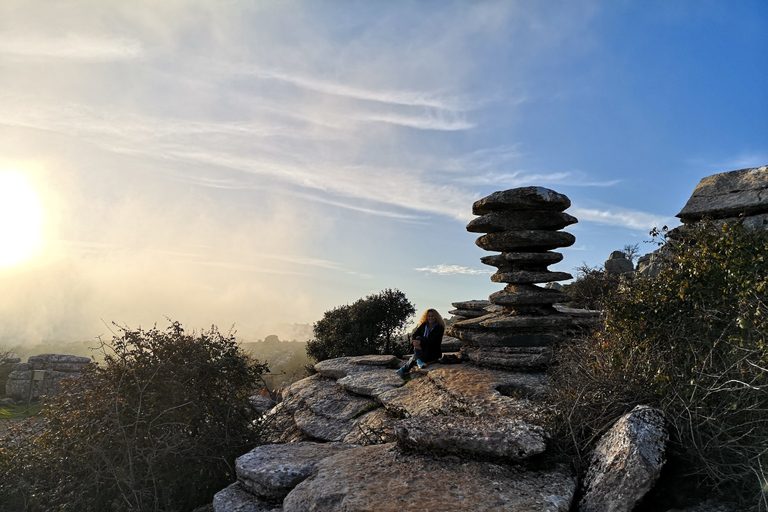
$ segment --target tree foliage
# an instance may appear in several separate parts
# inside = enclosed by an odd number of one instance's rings
[[[553,370],[553,398],[561,413],[561,434],[572,442],[578,453],[589,448],[590,443],[620,415],[642,402],[664,409],[671,426],[673,453],[686,465],[686,469],[712,488],[728,491],[754,505],[759,500],[766,507],[764,485],[768,478],[768,280],[768,232],[746,230],[740,225],[718,227],[706,222],[682,231],[676,241],[667,243],[666,265],[655,279],[638,276],[630,285],[620,287],[604,302],[605,326],[591,338],[561,348],[557,358],[559,363]]]
[[[590,267],[585,263],[581,266],[576,268],[577,274],[575,281],[563,286],[563,290],[571,300],[567,304],[568,307],[595,310],[602,309],[604,303],[618,287],[621,279],[618,275],[607,274],[602,267]]]
[[[407,352],[410,347],[404,338],[406,322],[415,313],[415,308],[400,290],[386,289],[379,293],[370,295],[349,305],[343,305],[325,312],[323,318],[314,324],[314,339],[307,343],[307,355],[317,361],[339,357],[378,354],[390,354],[401,355]]]
[[[266,367],[244,355],[236,344],[233,334],[223,335],[213,326],[210,331],[188,334],[177,321],[164,330],[121,329],[110,343],[101,343],[105,363],[87,365],[79,379],[64,380],[61,394],[46,398],[43,409],[42,432],[28,437],[19,444],[6,445],[0,453],[0,509],[39,511],[123,510],[154,511],[189,510],[211,501],[213,494],[232,482],[234,458],[256,445],[259,433],[253,425],[254,415],[248,401]]]

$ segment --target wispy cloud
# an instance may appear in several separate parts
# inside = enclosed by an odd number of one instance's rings
[[[108,61],[130,59],[134,59],[142,55],[143,51],[142,44],[136,40],[123,38],[99,37],[87,35],[70,33],[63,37],[57,38],[27,36],[23,37],[8,37],[0,38],[0,54],[13,57],[30,57],[64,59],[91,61]]]
[[[435,266],[415,268],[414,270],[427,273],[442,275],[454,275],[458,274],[465,275],[470,275],[493,274],[495,271],[482,269],[477,269],[456,265],[450,265],[440,264]]]
[[[656,226],[660,226],[672,222],[673,219],[650,213],[639,211],[616,208],[606,209],[593,209],[574,206],[568,210],[568,213],[578,218],[580,222],[594,222],[607,225],[618,226],[639,230],[648,230]]]

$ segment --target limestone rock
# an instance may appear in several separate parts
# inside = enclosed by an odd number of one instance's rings
[[[467,226],[466,230],[470,232],[489,233],[510,230],[559,230],[578,221],[575,217],[563,212],[543,210],[524,210],[518,211],[492,212],[472,220]]]
[[[358,395],[362,395],[375,398],[381,394],[392,389],[402,386],[402,378],[390,369],[376,369],[368,372],[359,372],[353,373],[342,378],[337,381],[338,385],[345,390]],[[397,361],[394,357],[392,358]]]
[[[292,412],[295,423],[303,433],[312,438],[325,441],[341,441],[354,427],[354,418],[364,410],[373,406],[374,402],[369,399],[346,393],[341,389],[335,381],[326,379],[319,375],[315,375],[295,383],[288,389],[283,404]]]
[[[244,489],[239,482],[235,482],[215,495],[213,501],[213,508],[214,512],[282,512],[282,506],[273,506],[258,498]]]
[[[534,369],[540,369],[545,367],[552,361],[552,353],[550,348],[540,347],[485,347],[481,349],[470,347],[463,347],[461,352],[462,358],[476,364],[491,368],[496,368],[519,369],[523,368]]]
[[[665,443],[667,439],[664,416],[660,410],[645,406],[638,406],[629,413],[620,418],[608,432],[601,438],[592,455],[592,462],[584,481],[585,492],[579,506],[580,512],[602,512],[607,511],[630,512],[638,501],[651,489],[659,475],[664,461]]]
[[[717,174],[703,178],[697,185],[687,203],[677,216],[685,223],[695,222],[705,217],[716,219],[727,217],[734,217],[741,214],[754,215],[768,212],[768,166],[740,170]]]
[[[507,285],[504,290],[494,293],[489,296],[489,300],[494,304],[505,306],[518,306],[544,304],[553,304],[557,302],[564,302],[568,300],[568,296],[564,293],[558,290],[542,288],[532,284],[517,284],[515,285]]]
[[[17,365],[14,371],[9,374],[6,384],[5,394],[19,400],[25,400],[29,398],[35,399],[46,394],[55,394],[59,392],[62,379],[69,377],[78,377],[82,369],[91,362],[89,358],[71,355],[55,354],[43,354],[29,357],[27,363]]]
[[[315,370],[323,376],[328,378],[339,379],[353,373],[367,371],[372,367],[378,366],[383,367],[395,365],[398,361],[396,357],[391,355],[370,355],[366,356],[360,356],[336,358],[319,362],[315,364]]]
[[[575,237],[570,233],[559,231],[518,230],[516,231],[506,231],[486,234],[480,237],[476,240],[476,245],[481,248],[489,251],[514,252],[522,249],[529,250],[540,250],[544,251],[561,247],[569,247],[575,243]]]
[[[461,309],[474,310],[482,310],[491,304],[488,300],[471,300],[469,301],[453,302],[452,305],[457,308]]]
[[[300,482],[310,475],[315,465],[324,458],[355,447],[355,445],[336,443],[320,443],[305,442],[285,444],[260,446],[236,459],[235,464],[238,479],[243,489],[256,496],[265,500],[274,502],[283,498]]]
[[[342,441],[346,443],[367,446],[367,445],[391,443],[395,440],[394,424],[396,420],[384,407],[380,407],[365,414],[355,421],[354,427],[350,432]]]
[[[273,408],[277,403],[267,396],[254,395],[249,397],[249,402],[253,410],[260,415],[262,415]]]
[[[439,454],[450,454],[483,460],[490,458],[511,461],[519,461],[541,453],[546,449],[546,440],[549,436],[541,427],[528,424],[524,420],[485,416],[473,417],[461,416],[423,417],[402,420],[395,424],[395,432],[399,446],[404,450]]]
[[[539,210],[562,211],[570,207],[571,201],[564,195],[547,188],[531,186],[518,188],[495,192],[475,202],[472,207],[472,214],[477,215],[482,215],[496,211],[533,210]]]
[[[527,269],[538,267],[545,269],[549,265],[562,261],[563,255],[555,252],[548,251],[544,252],[506,252],[502,254],[485,256],[480,258],[481,262],[487,265],[496,267],[502,272],[519,270],[524,268]]]
[[[529,271],[522,270],[511,272],[497,272],[491,276],[491,282],[501,282],[515,284],[548,283],[548,282],[572,279],[573,276],[569,273],[565,272],[539,271]]]
[[[453,457],[434,458],[421,455],[403,455],[392,444],[358,448],[337,454],[318,463],[312,476],[300,483],[283,501],[284,512],[320,512],[324,511],[377,512],[468,510],[483,512],[535,510],[545,512],[565,512],[569,510],[575,488],[575,479],[563,468],[548,471],[522,472],[514,468],[487,463],[466,461]]]
[[[604,264],[605,272],[608,274],[619,274],[633,272],[634,270],[634,264],[626,258],[626,254],[620,251],[613,251],[608,260],[606,260]]]

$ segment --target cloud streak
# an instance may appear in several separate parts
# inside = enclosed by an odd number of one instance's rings
[[[578,218],[580,222],[593,222],[606,225],[623,227],[631,229],[648,231],[655,226],[660,226],[670,223],[673,219],[650,213],[639,211],[616,208],[608,209],[598,209],[573,206],[567,212]]]
[[[103,62],[108,61],[135,59],[141,56],[144,52],[142,44],[137,40],[126,38],[108,38],[70,33],[62,37],[56,38],[39,36],[35,37],[12,37],[6,36],[0,39],[0,54],[11,57],[59,59]]]
[[[493,274],[495,271],[482,269],[475,269],[458,265],[454,265],[438,264],[440,265],[416,268],[414,270],[422,272],[444,276],[449,275],[478,275]]]

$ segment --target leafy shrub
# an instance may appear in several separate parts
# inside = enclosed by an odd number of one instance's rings
[[[604,304],[605,326],[590,338],[560,348],[553,372],[552,398],[561,414],[554,420],[562,441],[566,440],[578,462],[593,441],[622,414],[641,402],[664,409],[670,423],[672,456],[678,457],[686,471],[710,487],[743,498],[746,502],[767,504],[763,493],[768,467],[768,246],[768,232],[746,230],[740,225],[718,227],[707,222],[681,230],[678,240],[668,243],[668,263],[656,278],[637,277],[630,285],[618,288]]]
[[[307,343],[307,355],[317,361],[346,356],[353,356],[377,354],[392,354],[400,356],[407,352],[410,347],[405,336],[405,325],[415,311],[414,307],[401,291],[394,289],[385,289],[382,293],[370,295],[350,305],[344,305],[325,312],[323,318],[315,324],[313,329],[315,338]]]
[[[562,291],[568,294],[570,300],[566,305],[573,308],[580,308],[594,310],[602,309],[604,303],[618,287],[621,280],[619,276],[606,273],[602,267],[590,267],[585,263],[581,266],[576,268],[577,274],[575,281],[569,284],[563,286]]]
[[[173,322],[166,331],[121,329],[121,335],[102,345],[104,364],[91,364],[83,370],[81,378],[65,380],[61,394],[45,399],[43,411],[43,430],[20,444],[8,444],[0,453],[0,509],[38,511],[125,510],[154,511],[188,510],[211,501],[213,494],[232,482],[234,458],[256,445],[258,432],[253,425],[254,415],[247,401],[266,367],[248,359],[237,346],[233,334],[224,336],[214,327],[209,331],[187,334],[178,322]]]

